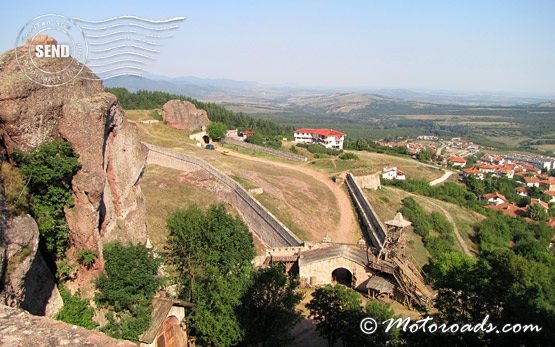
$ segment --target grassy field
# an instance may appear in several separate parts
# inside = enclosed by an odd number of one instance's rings
[[[470,210],[466,209],[438,200],[426,197],[418,196],[414,196],[415,200],[429,213],[434,211],[444,214],[438,205],[450,212],[461,235],[466,244],[472,251],[477,252],[477,247],[473,240],[474,234],[473,225],[484,218],[484,217]],[[402,190],[391,187],[383,187],[377,191],[366,190],[366,196],[380,218],[385,221],[393,218],[396,213],[402,206],[402,200],[410,194]],[[422,243],[421,237],[412,232],[412,227],[408,229],[408,236],[407,253],[416,259],[418,264],[422,266],[427,263],[430,255]],[[461,247],[456,241],[454,234],[453,236],[455,240],[454,247],[455,250],[461,251]]]
[[[182,172],[180,171],[149,164],[146,168],[141,181],[141,188],[145,197],[147,212],[147,233],[153,245],[156,249],[162,249],[167,236],[166,223],[167,218],[170,214],[178,209],[186,208],[195,204],[203,208],[207,208],[212,204],[221,202],[216,195],[208,191],[194,186],[181,179]],[[238,216],[238,213],[232,205],[225,204],[227,211],[233,215]],[[254,238],[255,246],[259,253],[262,249],[262,245]]]

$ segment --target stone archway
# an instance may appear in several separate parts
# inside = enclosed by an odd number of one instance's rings
[[[339,267],[332,271],[332,278],[333,282],[334,282],[344,285],[348,287],[352,287],[353,281],[353,275],[351,271],[343,267]]]
[[[202,138],[205,144],[209,144],[210,142],[210,137],[208,135],[204,135]]]

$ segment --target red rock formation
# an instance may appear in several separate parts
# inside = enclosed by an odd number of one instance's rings
[[[203,126],[207,126],[210,122],[206,111],[197,109],[194,104],[188,101],[176,100],[170,100],[163,105],[162,110],[162,116],[164,121],[171,127],[184,130],[188,130],[201,129]]]
[[[84,328],[47,318],[34,316],[23,311],[0,305],[0,346],[78,346],[101,347],[137,347],[138,345],[129,341],[113,339],[102,333],[95,331],[88,330]]]
[[[66,139],[71,143],[75,152],[79,154],[80,169],[73,179],[72,186],[75,207],[66,209],[66,218],[70,229],[71,245],[68,255],[73,259],[77,250],[86,248],[96,250],[101,256],[91,271],[80,267],[77,272],[77,283],[79,287],[86,286],[92,276],[103,269],[102,243],[111,240],[122,240],[137,243],[146,243],[146,216],[144,200],[139,182],[145,164],[147,151],[139,140],[136,127],[126,121],[123,110],[118,107],[116,97],[103,91],[102,81],[77,78],[72,82],[58,87],[44,87],[28,79],[20,70],[13,50],[0,56],[0,143],[8,154],[17,149],[27,150],[54,139]],[[63,65],[66,58],[50,59],[52,66]],[[86,67],[80,77],[95,77]]]

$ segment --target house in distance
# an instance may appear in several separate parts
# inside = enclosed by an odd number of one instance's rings
[[[294,133],[295,143],[319,144],[323,145],[327,148],[339,149],[343,149],[343,145],[346,134],[335,130],[326,128],[322,129],[303,128],[297,129]]]

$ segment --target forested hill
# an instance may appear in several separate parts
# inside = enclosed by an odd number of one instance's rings
[[[268,120],[254,118],[246,115],[240,112],[238,113],[228,110],[222,106],[214,103],[200,101],[186,96],[173,94],[165,92],[140,90],[132,93],[124,88],[106,88],[106,91],[111,93],[117,96],[119,103],[124,109],[154,109],[159,108],[169,100],[176,99],[190,101],[198,108],[206,111],[210,120],[224,123],[228,128],[251,129],[256,131],[263,135],[272,136],[290,135],[294,132],[294,127],[281,125]]]

